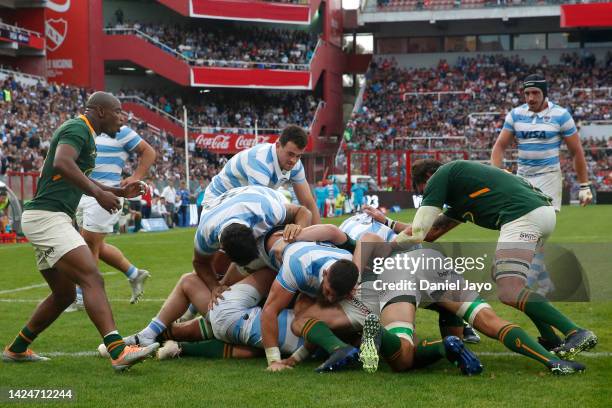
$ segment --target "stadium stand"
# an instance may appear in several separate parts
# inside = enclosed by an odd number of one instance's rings
[[[230,30],[211,27],[198,27],[131,22],[126,22],[112,26],[108,26],[105,32],[110,35],[133,34],[147,40],[165,50],[173,50],[192,65],[228,67],[244,67],[277,68],[305,70],[313,54],[318,39],[316,35],[307,31],[279,29],[263,29],[252,27],[243,28],[235,27]]]
[[[120,91],[117,95],[124,98],[129,97],[138,97],[140,103],[146,103],[156,107],[174,118],[182,118],[184,103],[190,113],[190,123],[193,127],[206,128],[211,132],[237,133],[246,132],[252,133],[257,121],[257,127],[270,133],[274,133],[292,123],[307,128],[311,125],[318,102],[310,93],[282,93],[262,92],[254,93],[226,92],[222,93],[216,92],[207,93],[205,98],[184,98],[171,93],[163,93],[143,90],[128,89]]]

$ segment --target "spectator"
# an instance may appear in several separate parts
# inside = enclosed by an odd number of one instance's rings
[[[6,229],[7,225],[9,225],[9,218],[8,214],[10,204],[8,195],[5,188],[0,188],[0,234],[7,232]]]
[[[171,221],[168,224],[169,228],[174,228],[174,221],[175,205],[177,197],[176,191],[174,187],[175,180],[172,176],[169,180],[168,185],[166,185],[162,191],[161,196],[164,199],[166,208]]]
[[[189,216],[190,194],[187,189],[185,181],[180,181],[180,188],[177,194],[177,199],[179,203],[178,218],[178,227],[189,227]]]
[[[362,183],[354,183],[351,187],[351,192],[353,196],[352,198],[354,211],[357,212],[361,211],[365,198],[365,192],[367,191],[367,187]]]
[[[198,223],[200,218],[202,210],[202,204],[204,197],[205,190],[207,186],[203,178],[199,178],[199,184],[194,193],[194,194],[196,198],[196,203],[198,214]]]
[[[320,214],[321,217],[325,217],[325,205],[327,197],[327,190],[323,185],[323,181],[319,181],[314,189],[315,197]]]

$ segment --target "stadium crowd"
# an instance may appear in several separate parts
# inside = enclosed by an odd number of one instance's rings
[[[609,102],[612,79],[609,74],[612,63],[612,52],[600,62],[590,53],[581,54],[563,54],[560,64],[551,65],[545,56],[537,66],[528,64],[518,57],[492,56],[480,56],[473,58],[459,58],[454,66],[442,59],[435,68],[401,68],[393,58],[374,61],[367,74],[367,83],[362,105],[353,115],[347,127],[344,138],[348,148],[353,150],[396,149],[427,150],[444,148],[470,151],[472,159],[487,160],[490,156],[490,151],[501,129],[506,113],[514,107],[522,104],[521,81],[528,74],[542,69],[550,84],[549,99],[570,110],[577,124],[590,120],[611,120],[612,116]],[[612,153],[598,145],[598,149],[588,149],[587,155],[593,175],[612,170],[606,159]],[[411,95],[424,92],[435,92],[428,95]],[[439,92],[459,92],[452,94],[436,94]],[[588,88],[602,91],[584,91]],[[600,142],[586,141],[595,145]]]
[[[281,129],[290,124],[297,124],[306,128],[310,126],[314,117],[318,102],[311,94],[299,92],[291,93],[261,93],[238,94],[228,92],[222,93],[213,91],[198,100],[188,100],[169,94],[160,94],[149,91],[125,89],[119,92],[118,96],[137,96],[167,113],[177,118],[183,118],[183,104],[187,106],[191,126],[209,128],[210,131],[236,133],[244,132],[252,133],[256,123],[259,129]]]
[[[138,30],[154,40],[156,45],[167,51],[175,50],[192,63],[196,65],[230,67],[282,68],[286,69],[305,70],[314,52],[318,39],[316,34],[301,30],[275,29],[265,29],[253,27],[244,28],[239,26],[233,27],[231,31],[220,29],[210,25],[199,27],[145,23],[128,21],[107,26],[107,34],[127,34],[133,29]]]
[[[376,0],[376,5],[381,8],[396,10],[434,10],[458,8],[502,7],[539,5],[546,4],[559,4],[568,3],[567,1],[557,0]],[[582,4],[588,1],[581,0]]]

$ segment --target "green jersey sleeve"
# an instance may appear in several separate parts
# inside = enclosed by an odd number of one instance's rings
[[[467,221],[462,217],[462,215],[456,211],[451,207],[447,207],[443,212],[444,215],[454,220],[463,223]]]
[[[83,136],[85,134],[89,134],[88,129],[86,133],[77,127],[79,125],[74,125],[70,126],[67,126],[62,130],[58,140],[58,145],[63,144],[67,144],[71,146],[76,150],[77,154],[80,154],[81,150],[86,142]]]
[[[428,181],[425,187],[423,197],[422,206],[432,206],[440,208],[442,209],[447,199],[448,183],[450,166],[444,165],[437,170]]]

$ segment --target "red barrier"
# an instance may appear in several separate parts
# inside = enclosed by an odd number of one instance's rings
[[[261,1],[247,0],[190,0],[190,14],[192,17],[215,18],[230,18],[237,20],[276,22],[306,24],[310,24],[310,9],[309,5],[305,5],[287,4]]]
[[[17,195],[18,199],[22,201],[31,199],[35,196],[38,179],[41,173],[37,172],[18,172],[9,170],[6,174],[8,187]]]
[[[205,67],[193,67],[191,71],[191,86],[216,87],[263,88],[284,89],[310,89],[310,71],[299,71],[268,69],[253,69],[231,68]]]
[[[447,162],[453,160],[461,159],[468,160],[468,151],[460,150],[357,150],[345,150],[346,160],[347,184],[347,191],[350,191],[351,185],[351,174],[367,175],[373,177],[379,187],[391,187],[395,190],[403,190],[410,191],[412,186],[411,177],[411,167],[413,162],[418,159],[427,158],[434,158],[442,162]]]
[[[612,2],[606,3],[561,5],[561,27],[612,27]]]

